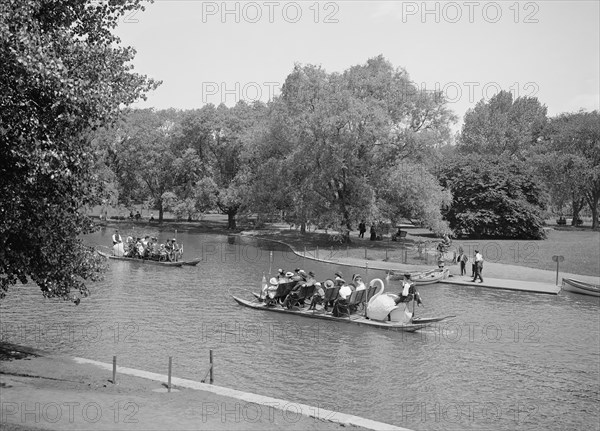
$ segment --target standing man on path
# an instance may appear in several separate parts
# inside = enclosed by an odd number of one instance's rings
[[[475,250],[474,265],[474,271],[475,271],[473,280],[471,281],[475,282],[478,278],[480,279],[480,283],[484,283],[481,275],[483,267],[483,258],[481,254],[480,254],[478,250]]]
[[[461,247],[459,251],[459,254],[456,260],[459,262],[460,266],[461,276],[466,275],[466,262],[468,261],[468,257],[467,256],[464,252]]]
[[[366,225],[364,220],[359,223],[359,238],[364,238],[364,235],[366,231]]]

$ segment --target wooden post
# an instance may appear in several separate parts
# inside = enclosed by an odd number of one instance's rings
[[[316,252],[316,259],[320,258],[319,257],[318,255],[319,253],[319,248],[317,245]]]
[[[209,352],[210,371],[209,383],[212,384],[213,384],[213,352],[211,348]]]
[[[169,356],[168,371],[168,392],[171,392],[171,382],[172,364],[172,356]]]
[[[113,366],[112,383],[115,384],[116,384],[116,375],[117,359],[117,355],[113,356]]]

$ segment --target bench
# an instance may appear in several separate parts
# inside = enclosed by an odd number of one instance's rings
[[[402,231],[401,229],[397,229],[399,230],[394,234],[391,236],[392,241],[397,241],[399,237],[401,239],[406,238],[407,235],[407,231]]]

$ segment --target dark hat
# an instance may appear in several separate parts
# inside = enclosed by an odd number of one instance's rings
[[[405,273],[404,276],[405,278],[409,279],[411,278],[411,274],[409,273]]]
[[[298,272],[302,269],[298,268],[297,268],[293,271]]]
[[[479,253],[479,251],[478,250],[474,250],[475,253]]]
[[[312,277],[316,276],[314,275],[316,274],[312,271],[309,271],[308,275]]]
[[[334,275],[338,277],[343,278],[343,275],[341,271],[338,271],[337,273],[336,271]]]

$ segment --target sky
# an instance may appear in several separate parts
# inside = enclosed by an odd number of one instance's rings
[[[369,58],[383,55],[394,67],[406,70],[413,82],[423,89],[443,91],[459,121],[454,127],[459,128],[464,114],[480,100],[487,100],[502,89],[512,92],[515,97],[534,96],[547,107],[550,116],[566,112],[600,109],[600,1],[458,1],[454,2],[388,1],[244,1],[156,0],[145,9],[123,17],[117,30],[123,44],[136,48],[135,71],[163,81],[163,85],[148,95],[148,100],[137,102],[136,107],[193,109],[211,103],[232,106],[240,99],[250,102],[257,100],[267,101],[280,92],[280,87],[296,63],[319,65],[328,72],[342,72],[352,66],[366,63]]]

